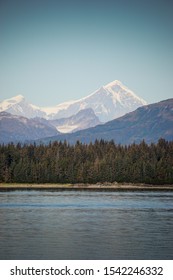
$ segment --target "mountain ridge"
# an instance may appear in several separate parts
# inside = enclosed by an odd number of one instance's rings
[[[76,114],[70,117],[63,118],[52,120],[47,120],[43,118],[35,118],[35,119],[40,121],[41,122],[45,123],[45,122],[54,127],[61,133],[64,133],[73,132],[91,127],[95,126],[101,123],[98,118],[95,114],[93,110],[90,108],[86,109],[84,109],[80,111]]]
[[[93,110],[94,109],[89,108],[81,110],[71,117],[54,120],[49,120],[50,123],[57,128],[58,131],[62,133],[70,132],[74,132],[80,130],[87,129],[85,128],[93,127],[101,123],[98,118],[95,114]]]
[[[75,115],[71,117],[57,120],[47,120],[43,118],[36,117],[36,118],[29,119],[22,116],[16,115],[11,114],[7,112],[0,112],[0,143],[18,142],[22,142],[39,139],[40,137],[53,136],[63,132],[72,132],[80,130],[84,128],[92,127],[100,123],[99,119],[97,118],[92,109],[84,109],[79,112]]]
[[[58,119],[66,117],[70,117],[76,114],[80,111],[84,109],[92,108],[95,114],[101,122],[106,122],[113,119],[121,116],[129,112],[134,110],[139,107],[147,104],[147,102],[141,98],[136,95],[119,81],[116,80],[106,85],[101,87],[87,96],[77,100],[73,101],[69,101],[50,107],[39,107],[29,103],[26,100],[22,95],[19,95],[10,99],[5,100],[0,103],[0,111],[5,111],[15,115],[20,115],[29,118],[39,117],[49,119]]]
[[[97,116],[101,122],[106,122],[121,116],[129,112],[134,110],[139,107],[147,104],[147,102],[141,98],[136,95],[119,81],[116,80],[106,85],[101,87],[89,95],[78,100],[62,103],[56,106],[57,112],[58,113],[50,114],[50,118],[61,118],[65,116],[69,117],[70,116],[77,113],[79,111],[86,108],[92,108]],[[46,113],[46,108],[45,111]]]
[[[159,138],[164,138],[167,140],[173,140],[173,99],[169,99],[148,105],[143,106],[139,108],[132,112],[128,113],[121,117],[103,124],[97,125],[96,127],[90,128],[80,131],[74,133],[64,134],[58,135],[57,137],[53,137],[45,139],[40,139],[41,142],[46,143],[50,141],[66,141],[73,145],[77,141],[84,143],[88,143],[93,142],[97,139],[98,140],[102,139],[108,141],[114,140],[116,144],[121,144],[125,145],[127,144],[138,143],[144,140],[148,143],[157,142]]]
[[[48,136],[52,136],[58,134],[57,128],[56,130],[55,127],[48,125],[50,124],[44,123],[44,124],[37,120],[32,119],[28,119],[22,116],[14,115],[11,114],[7,112],[0,112],[0,143],[4,143],[5,144],[11,142],[15,143],[29,141],[38,139],[41,137]]]

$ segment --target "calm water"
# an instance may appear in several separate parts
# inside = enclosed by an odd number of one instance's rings
[[[173,192],[108,192],[66,191],[62,192],[48,191],[13,191],[11,192],[0,192],[0,259],[173,259]]]

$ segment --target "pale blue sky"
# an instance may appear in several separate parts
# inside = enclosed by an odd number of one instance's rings
[[[54,105],[69,100],[81,98],[91,93],[99,87],[117,79],[121,81],[138,95],[150,103],[173,97],[173,15],[173,4],[168,0],[147,0],[143,1],[137,0],[109,0],[101,1],[51,0],[0,0],[0,101],[22,93],[31,103],[41,106]]]

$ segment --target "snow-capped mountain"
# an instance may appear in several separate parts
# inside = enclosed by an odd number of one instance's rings
[[[38,117],[42,117],[48,119],[57,119],[70,117],[76,114],[80,111],[84,109],[91,108],[94,112],[101,122],[106,122],[119,117],[140,107],[147,104],[144,100],[140,98],[136,95],[119,81],[116,80],[112,82],[96,90],[96,91],[84,98],[74,101],[65,102],[53,107],[41,108],[28,103],[23,96],[20,95],[10,99],[3,101],[0,105],[0,111],[4,111],[8,112],[12,114],[24,116],[28,118]]]
[[[119,81],[116,80],[98,89],[94,92],[86,97],[75,101],[67,102],[60,104],[53,108],[52,114],[50,108],[42,108],[45,112],[49,114],[49,118],[56,119],[67,117],[69,117],[75,114],[81,110],[88,108],[92,108],[94,112],[101,122],[106,122],[122,116],[127,113],[134,111],[135,109],[139,107],[147,104],[147,102],[136,95]]]
[[[9,99],[4,100],[1,104],[0,102],[0,112],[4,111],[14,115],[23,116],[27,118],[41,117],[45,117],[47,116],[46,113],[41,110],[42,109],[38,107],[27,102],[25,98],[21,95],[18,95],[14,97]]]

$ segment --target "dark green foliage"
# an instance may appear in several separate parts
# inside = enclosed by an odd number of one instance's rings
[[[53,142],[46,146],[33,144],[23,146],[19,144],[0,145],[0,182],[17,183],[91,183],[118,182],[137,183],[160,184],[173,184],[173,143],[160,139],[157,144],[148,145],[144,141],[139,144],[134,144],[127,146],[116,145],[113,141],[96,140],[94,144],[81,144],[78,140],[75,145],[70,145],[66,142]]]

